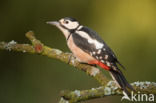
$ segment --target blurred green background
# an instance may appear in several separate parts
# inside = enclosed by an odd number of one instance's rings
[[[121,62],[127,69],[124,73],[129,82],[140,81],[156,81],[156,74],[155,76],[156,68],[156,0],[86,0],[18,0],[0,0],[0,41],[9,41],[14,40],[20,43],[29,43],[24,34],[30,30],[34,31],[38,39],[39,39],[48,46],[60,49],[64,51],[69,51],[66,45],[64,36],[58,29],[45,23],[46,21],[55,20],[68,16],[73,17],[79,20],[81,24],[85,25],[92,28],[99,33],[99,34],[115,52]],[[56,103],[59,99],[59,91],[66,89],[70,90],[81,89],[88,89],[93,87],[97,87],[100,85],[94,79],[86,75],[85,73],[57,60],[51,59],[43,56],[19,53],[17,52],[9,52],[0,50],[0,103]],[[120,103],[121,97],[117,96],[112,97],[107,97],[103,99],[97,99],[88,101],[87,103]],[[106,71],[102,72],[107,75]]]

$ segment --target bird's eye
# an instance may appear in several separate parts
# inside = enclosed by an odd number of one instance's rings
[[[64,21],[65,24],[68,24],[70,22],[68,21]]]

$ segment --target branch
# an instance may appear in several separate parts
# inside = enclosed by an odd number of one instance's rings
[[[56,59],[69,64],[69,65],[73,66],[78,69],[83,71],[88,75],[92,77],[99,82],[102,86],[97,88],[93,88],[89,90],[85,90],[79,91],[81,90],[69,91],[62,91],[61,94],[62,97],[59,103],[70,103],[82,101],[94,98],[98,98],[113,95],[121,95],[122,93],[121,89],[117,87],[115,83],[112,81],[111,81],[106,77],[105,77],[99,69],[95,67],[84,64],[79,63],[77,59],[74,57],[73,57],[71,53],[65,53],[58,49],[51,48],[43,44],[40,40],[36,39],[33,32],[31,31],[30,31],[26,33],[26,37],[30,40],[32,44],[20,44],[16,42],[13,40],[9,42],[0,42],[0,50],[4,50],[22,52],[24,53],[37,54],[49,57],[50,58]],[[147,93],[147,94],[151,93],[156,94],[156,83],[150,82],[134,82],[132,84],[134,88],[142,93]],[[70,58],[70,63],[69,61]]]
[[[43,44],[40,40],[36,39],[36,37],[35,37],[33,32],[31,31],[30,31],[26,33],[26,37],[30,40],[32,44],[19,44],[13,40],[7,43],[8,42],[0,42],[0,48],[1,50],[16,51],[25,53],[38,54],[46,56],[50,58],[58,59],[59,60],[63,62],[68,63],[68,62],[71,57],[71,59],[69,63],[72,66],[76,67],[76,68],[85,72],[90,76],[96,79],[101,85],[105,85],[108,81],[108,79],[98,70],[100,69],[84,64],[80,64],[77,59],[74,58],[76,57],[70,56],[73,54],[69,53],[65,53],[58,49],[51,48]]]
[[[104,86],[102,86],[97,88],[93,88],[89,90],[85,90],[79,91],[81,90],[69,91],[63,91],[62,90],[61,95],[64,99],[64,100],[69,101],[66,103],[74,103],[87,100],[95,98],[99,98],[107,96],[117,95],[121,95],[123,94],[120,88],[119,89],[114,81],[110,81]],[[135,90],[139,92],[137,93],[147,94],[151,94],[156,95],[156,83],[154,82],[147,82],[149,81],[142,82],[138,82],[140,81],[132,83],[131,84],[135,89]],[[63,102],[58,102],[61,103]],[[62,98],[61,100],[63,100]]]

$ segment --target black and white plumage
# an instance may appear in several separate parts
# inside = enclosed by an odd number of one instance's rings
[[[114,53],[102,39],[96,32],[89,28],[80,24],[77,20],[72,18],[67,17],[62,19],[61,19],[58,21],[48,22],[48,24],[50,24],[54,25],[62,31],[67,41],[67,44],[69,48],[77,59],[81,62],[90,64],[94,64],[99,66],[104,69],[109,71],[112,77],[117,83],[121,89],[122,89],[129,95],[128,88],[131,90],[134,90],[130,84],[127,81],[118,67],[117,64],[124,68],[118,60]]]

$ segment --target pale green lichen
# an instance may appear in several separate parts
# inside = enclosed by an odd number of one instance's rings
[[[113,81],[109,81],[106,86],[109,86],[110,87],[114,85],[116,83]]]
[[[108,88],[110,88],[111,92],[111,94],[115,94],[115,92],[118,88],[115,81],[109,81],[106,86]]]
[[[5,45],[5,47],[6,49],[10,51],[11,51],[12,47],[18,43],[13,40],[9,42],[7,43],[9,44]]]
[[[70,61],[75,68],[76,64],[76,57],[69,55],[71,56],[71,60]]]
[[[109,81],[106,86],[112,88],[110,89],[114,90],[118,89],[118,87],[115,81]]]
[[[104,87],[101,86],[97,88],[95,89],[102,89]]]
[[[33,39],[32,42],[35,42],[36,39]]]
[[[21,51],[24,53],[26,53],[26,50]]]
[[[66,100],[62,97],[59,102],[60,103],[68,103],[70,102]]]
[[[111,89],[112,88],[106,87],[104,89],[104,94],[107,95],[111,95],[112,94]]]
[[[90,74],[91,76],[95,76],[100,72],[98,68],[92,67],[91,70]]]
[[[145,84],[149,85],[151,82],[147,81],[145,81]]]
[[[155,86],[156,88],[156,83],[154,82],[152,82],[153,86]]]
[[[147,81],[143,82],[138,81],[131,84],[132,85],[138,87],[141,89],[146,89],[150,86],[156,86],[156,83],[155,82],[151,82]]]
[[[74,92],[77,97],[80,97],[81,96],[80,91],[81,90],[75,90]]]
[[[75,60],[73,59],[71,59],[71,63],[75,66]]]
[[[91,90],[97,90],[95,88],[91,88]]]
[[[53,52],[54,50],[56,54],[59,55],[63,52],[62,51],[57,49],[53,49]]]

